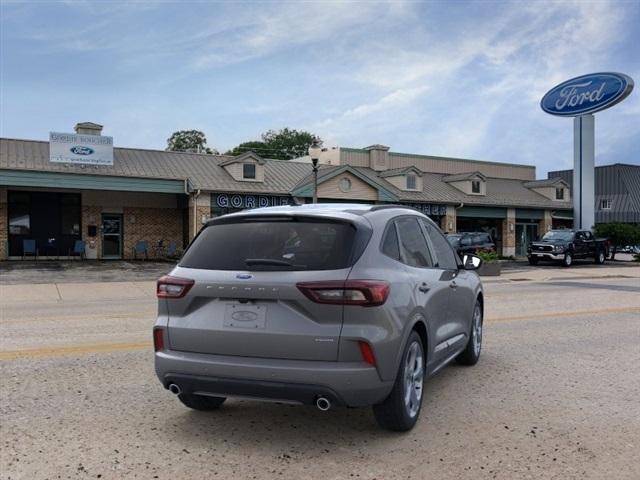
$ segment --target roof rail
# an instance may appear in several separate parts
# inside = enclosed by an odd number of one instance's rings
[[[419,210],[413,207],[405,205],[395,204],[382,204],[378,205],[375,205],[371,207],[370,211],[376,211],[380,210],[396,208],[407,209],[416,211],[420,211]]]

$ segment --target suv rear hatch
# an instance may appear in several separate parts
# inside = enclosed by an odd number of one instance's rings
[[[337,361],[339,339],[342,323],[343,305],[318,303],[298,288],[296,284],[307,282],[345,282],[355,260],[366,246],[370,233],[348,221],[332,218],[308,216],[235,215],[214,220],[201,231],[169,278],[180,278],[194,282],[182,298],[161,298],[159,302],[167,302],[169,347],[173,350],[210,354],[305,360]]]

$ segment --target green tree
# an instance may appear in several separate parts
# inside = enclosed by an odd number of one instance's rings
[[[270,130],[261,135],[262,141],[255,141],[245,142],[228,151],[227,154],[232,155],[237,155],[245,152],[251,150],[263,157],[276,159],[287,160],[300,157],[307,155],[309,148],[314,141],[321,143],[320,137],[305,131],[298,131],[294,129],[285,128],[278,131]]]
[[[230,150],[225,153],[225,155],[229,155],[236,156],[244,153],[248,151],[252,151],[261,156],[270,158],[270,155],[267,154],[268,150],[264,142],[260,141],[250,141],[242,143]]]
[[[618,222],[613,222],[609,223],[595,225],[595,232],[597,237],[606,237],[610,242],[612,247],[610,259],[614,260],[618,246],[633,245],[640,243],[640,225],[627,224]]]
[[[173,133],[169,139],[167,139],[167,151],[189,152],[213,154],[218,152],[206,146],[207,142],[204,132],[197,130],[181,130]]]

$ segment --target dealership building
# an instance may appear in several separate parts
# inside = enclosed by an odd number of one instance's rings
[[[287,161],[266,159],[252,152],[231,156],[113,147],[113,138],[102,136],[102,125],[86,122],[75,125],[76,134],[51,133],[49,141],[0,138],[0,259],[21,259],[28,245],[36,248],[39,258],[66,258],[82,240],[86,259],[130,259],[138,256],[135,246],[144,243],[149,257],[163,257],[170,245],[182,251],[208,218],[250,208],[311,202],[314,190],[312,166],[308,157]],[[559,177],[537,180],[534,166],[390,152],[386,145],[373,145],[362,149],[348,148],[324,149],[319,159],[318,198],[319,202],[347,202],[408,205],[420,210],[438,223],[445,232],[486,231],[492,235],[500,253],[506,256],[525,255],[527,242],[555,226],[571,226],[572,205],[569,182]]]

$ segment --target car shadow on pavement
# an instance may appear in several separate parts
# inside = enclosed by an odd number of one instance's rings
[[[260,447],[275,454],[303,445],[306,454],[321,454],[340,448],[365,446],[402,437],[402,433],[386,431],[377,426],[371,407],[357,408],[336,407],[327,412],[323,412],[312,406],[293,405],[229,399],[218,411],[208,412],[191,411],[179,405],[175,416],[167,418],[167,428],[172,432],[172,436],[186,445],[192,444],[197,437],[197,444],[223,444],[239,449]],[[449,402],[440,392],[446,391],[459,382],[466,382],[473,369],[450,365],[425,383],[425,395],[420,419],[413,432],[427,429],[432,419],[441,417],[451,413]]]

